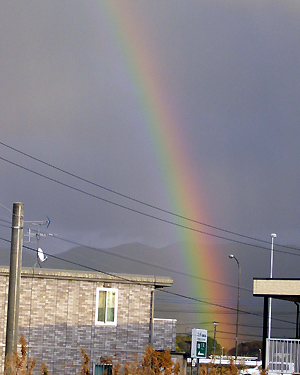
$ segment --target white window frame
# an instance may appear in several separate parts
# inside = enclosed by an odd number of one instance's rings
[[[95,325],[109,325],[116,326],[117,324],[118,301],[118,289],[113,288],[109,288],[97,287],[96,292],[96,299],[95,318]],[[99,297],[99,293],[100,291],[109,292],[113,292],[115,293],[115,297],[114,316],[114,320],[113,322],[109,322],[103,321],[105,322],[98,321],[98,309]],[[107,296],[108,294],[106,292],[106,302],[107,300]],[[107,309],[105,312],[105,317],[107,314]],[[107,302],[106,305],[107,307]]]

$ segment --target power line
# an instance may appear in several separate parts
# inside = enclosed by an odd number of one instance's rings
[[[11,222],[9,220],[3,219],[0,218],[0,221],[7,222],[5,223],[11,224]]]
[[[114,277],[120,280],[139,285],[142,284],[138,282],[134,282],[123,276],[117,274],[111,273],[104,271],[78,263],[73,261],[67,260],[57,256],[44,252],[44,254],[55,259],[88,269],[95,272],[99,272],[105,274],[105,275]],[[164,290],[165,289],[159,290],[158,288],[157,292],[165,293],[171,295],[183,298],[201,303],[217,307],[231,311],[236,311],[236,308],[234,308],[210,302],[197,298],[177,293]],[[240,312],[248,315],[262,317],[262,314],[253,313],[246,311],[240,310]],[[295,323],[276,318],[273,318],[274,321],[278,321],[291,324],[295,325]],[[31,251],[36,252],[36,249],[23,245],[23,247]],[[11,243],[11,241],[4,238],[0,237],[0,240]]]
[[[204,303],[215,306],[231,310],[233,314],[236,310],[235,308],[231,308],[220,304],[217,304],[203,300],[197,299],[198,298],[189,297],[184,295],[163,290],[162,292],[163,292],[182,298],[187,298],[193,301],[198,302]],[[107,254],[116,256],[121,258],[125,258],[130,260],[134,260],[130,258],[122,256],[119,254],[110,253],[110,252],[104,250],[92,248],[90,246],[86,246],[82,244],[77,243],[73,241],[68,240],[57,237],[59,239],[79,245],[87,247],[94,250],[107,253]],[[101,272],[105,274],[112,275],[112,274],[106,272],[100,271],[91,267],[90,267],[58,257],[48,254],[50,256],[59,260],[62,260],[69,263],[86,268],[90,268],[92,270],[97,272]],[[162,267],[152,264],[147,264],[149,265],[167,270],[169,271],[176,272],[178,272],[167,268]],[[250,313],[251,315],[261,316],[261,314],[254,313]],[[30,250],[36,251],[37,250],[24,246],[26,248]],[[186,276],[188,276],[192,277],[194,276],[182,273]],[[246,314],[250,314],[248,312],[240,310]],[[278,320],[280,321],[288,323],[292,323],[282,320]],[[140,261],[143,265],[148,263]],[[229,286],[226,284],[220,283],[219,284],[225,285]],[[6,239],[0,238],[4,241]],[[208,281],[212,281],[210,280],[205,280]],[[9,241],[7,240],[7,242],[11,242]]]
[[[6,225],[2,224],[0,224],[1,227],[3,227],[11,229],[11,226]]]
[[[188,326],[192,325],[197,326],[211,324],[211,322],[200,322],[194,323],[196,322],[192,322],[190,323],[177,323],[177,326],[183,326],[188,325]],[[243,324],[239,324],[239,327],[249,328],[253,328],[262,329],[263,327],[262,325],[258,326],[259,325],[251,325]],[[235,323],[230,323],[222,322],[218,321],[219,324],[223,326],[234,326],[237,324]],[[285,330],[294,330],[293,326],[289,328],[285,328]],[[282,329],[282,327],[274,327],[274,329]],[[158,311],[157,309],[156,311]],[[273,330],[273,327],[272,328]]]
[[[118,274],[108,272],[97,269],[93,267],[87,266],[83,264],[69,260],[64,259],[55,255],[54,255],[44,252],[44,254],[55,259],[77,266],[88,269],[89,270],[107,275],[107,276],[111,276],[116,278],[120,280],[139,285],[144,285],[138,282],[134,282],[127,278]],[[32,251],[36,253],[38,251],[35,249],[30,247],[23,244],[23,248]],[[10,243],[11,241],[0,236],[0,240]]]
[[[131,261],[135,261],[139,263],[152,266],[161,269],[179,273],[185,276],[196,278],[211,282],[215,282],[214,281],[179,272],[166,267],[162,267],[157,265],[141,261],[136,260],[129,257],[107,251],[106,250],[98,249],[73,241],[56,236],[55,238],[74,244],[74,245],[83,246],[90,249],[118,257],[123,259],[127,259]],[[164,292],[171,295],[182,298],[186,298],[193,302],[199,302],[231,310],[226,312],[223,311],[222,314],[227,313],[235,313],[237,308],[231,308],[220,304],[216,304],[202,299],[200,301],[199,299],[168,291],[163,290],[160,292]],[[105,274],[114,275],[91,267],[90,267],[71,261],[52,255],[44,253],[47,255],[56,259],[60,260],[79,266],[90,269],[97,272],[101,272]],[[225,286],[231,286],[231,285],[219,282],[215,283]],[[251,315],[262,316],[261,314],[257,313],[250,313]],[[37,251],[29,247],[22,246],[30,250]],[[240,310],[241,313],[250,314],[246,311]],[[284,320],[278,320],[280,321],[290,323],[292,323]],[[191,313],[196,313],[198,312],[191,311]],[[172,310],[168,312],[175,312]],[[245,290],[251,290],[245,288]]]
[[[229,307],[214,303],[202,300],[200,300],[194,297],[187,296],[177,293],[168,291],[163,289],[164,290],[158,290],[158,292],[166,293],[172,295],[173,295],[191,300],[196,301],[213,306],[220,307],[224,309],[227,309],[232,311],[236,311],[236,308]],[[249,315],[255,316],[262,317],[262,314],[247,312],[249,311],[241,310],[240,308],[239,312],[242,313]],[[291,324],[296,324],[293,322],[291,322],[276,318],[275,320],[273,317],[273,320],[279,321]]]
[[[0,145],[4,146],[20,154],[58,171],[91,185],[119,196],[148,207],[155,210],[159,211],[184,220],[197,224],[232,235],[264,243],[269,245],[269,241],[264,240],[242,234],[206,223],[184,216],[149,203],[137,199],[125,194],[104,186],[65,170],[52,164],[31,155],[0,141]],[[83,191],[83,190],[74,188],[73,189],[102,200],[108,203],[113,204],[125,209],[159,220],[163,221],[170,224],[177,225],[186,229],[195,230],[195,229],[184,226],[144,213],[116,203]],[[73,187],[29,169],[18,164],[10,161],[4,158],[0,157],[0,159],[45,178],[70,188],[73,188]],[[204,232],[200,231],[200,233],[235,242],[252,246],[256,245],[241,242]],[[300,251],[300,249],[295,247],[277,244],[275,245],[278,247],[282,247],[294,250]],[[297,254],[289,253],[295,255]]]
[[[144,216],[149,218],[154,219],[167,224],[173,225],[180,228],[185,229],[212,237],[232,242],[257,248],[262,249],[269,251],[269,249],[265,247],[258,245],[253,244],[240,241],[226,237],[210,233],[194,228],[190,227],[174,222],[140,211],[118,203],[112,201],[98,196],[60,181],[32,170],[2,157],[0,159],[8,163],[39,176],[68,188],[86,195],[99,200],[130,211]],[[297,254],[281,250],[273,250],[278,252],[291,255],[300,256],[300,249],[292,248],[291,249],[299,251],[299,253]]]
[[[191,326],[198,327],[202,325],[207,325],[212,323],[210,322],[191,322],[189,323],[177,323],[176,325],[177,327],[181,326]],[[251,325],[243,324],[239,324],[239,327],[249,328],[258,329],[262,329],[263,327],[262,325],[258,326],[259,325]],[[233,323],[229,323],[223,322],[218,321],[219,324],[223,326],[234,326],[237,324]],[[296,329],[293,327],[285,327],[284,329],[285,331],[290,330],[288,331],[293,331]],[[273,327],[271,328],[275,330],[282,330],[282,327]],[[181,328],[182,329],[184,327],[181,327]],[[240,334],[243,335],[243,333]]]
[[[170,272],[175,273],[192,278],[204,281],[213,283],[224,286],[233,287],[231,288],[236,288],[236,286],[231,284],[224,283],[209,279],[193,275],[176,270],[167,267],[159,266],[159,265],[143,261],[110,251],[104,249],[100,249],[90,246],[68,239],[58,236],[54,236],[54,238],[58,239],[65,242],[78,246],[86,247],[87,248],[94,251],[103,253],[114,256],[118,258],[127,260],[144,265],[155,267],[155,268]],[[252,292],[252,290],[248,288],[242,287],[240,288],[243,290]]]
[[[253,334],[241,333],[240,336],[245,338],[246,337],[253,337],[260,338],[261,340],[261,336],[257,334]],[[221,334],[235,335],[235,333],[226,331],[218,330],[218,335]],[[183,332],[178,332],[177,335],[187,336],[191,336],[191,333]],[[221,337],[219,338],[224,340],[226,339],[228,340],[232,338],[230,338]],[[214,330],[210,329],[208,331],[209,334],[213,333],[213,331]],[[260,340],[259,340],[257,341],[262,341]]]
[[[83,246],[93,250],[111,255],[124,259],[129,259],[127,260],[135,261],[139,263],[153,266],[161,269],[166,270],[173,272],[178,272],[169,268],[159,266],[141,261],[136,260],[122,255],[113,253],[105,250],[93,248],[77,242],[69,240],[59,237],[56,236],[58,239],[74,244],[74,245]],[[190,277],[195,277],[195,278],[213,282],[212,280],[205,279],[198,277],[193,276],[185,273],[179,272],[182,275]],[[226,283],[215,282],[218,284],[227,286],[231,286],[232,285],[224,284]],[[209,303],[209,302],[202,300],[200,301],[204,303]],[[78,263],[74,262],[69,262],[78,265],[80,265]],[[61,259],[65,261],[67,261],[67,260],[57,257],[57,259]],[[234,314],[236,310],[237,309],[232,309]],[[199,299],[195,299],[196,302],[199,302]],[[91,268],[92,269],[98,271],[98,270]],[[218,305],[221,306],[223,305]]]
[[[229,234],[256,241],[262,242],[267,244],[270,242],[263,240],[259,239],[232,231],[221,228],[190,218],[162,208],[146,202],[137,199],[130,196],[91,181],[75,174],[67,171],[54,165],[44,161],[29,154],[15,148],[0,141],[0,145],[4,146],[20,154],[63,173],[67,175],[75,178],[86,183],[104,190],[119,196],[148,207],[184,220],[189,221],[193,223],[199,224],[203,226]],[[8,160],[2,159],[6,161]]]
[[[9,225],[1,224],[0,225],[1,226],[6,228],[10,228],[11,230],[11,222],[7,220],[3,219],[0,218],[0,221],[5,223]]]
[[[254,337],[258,339],[254,341],[261,341],[261,336],[259,335],[241,334],[240,336],[244,338],[250,337]],[[177,335],[188,336],[188,337],[191,336],[191,333],[183,332],[177,332]],[[231,337],[222,336],[217,339],[220,340],[232,340],[232,337]],[[218,334],[224,334],[235,335],[235,333],[222,331],[218,331]],[[213,330],[208,330],[209,335],[210,334],[213,334]],[[209,337],[213,338],[210,336],[209,336]]]
[[[260,337],[259,335],[242,333],[241,332],[240,336],[245,337]],[[226,331],[218,330],[218,334],[221,334],[219,333],[224,334],[235,335],[235,333],[234,332],[230,332]]]
[[[166,313],[175,312],[173,313],[190,314],[197,314],[195,315],[202,314],[206,314],[206,312],[191,310],[184,310],[166,309],[159,309],[158,312]],[[217,311],[219,312],[215,312],[215,314],[220,314],[224,315],[231,314],[236,314],[236,311]],[[257,313],[257,315],[260,315],[260,313]]]
[[[85,268],[95,272],[100,272],[107,275],[116,277],[124,281],[131,282],[127,278],[107,272],[98,270],[98,269],[81,264],[78,263],[73,261],[67,260],[57,256],[46,253],[44,254],[55,259],[66,262],[71,264]],[[214,304],[210,302],[205,301],[191,297],[186,296],[182,295],[176,293],[168,292],[168,294],[179,296],[182,298],[186,298],[195,301],[208,304],[213,305],[227,309],[234,311],[236,310],[235,308]],[[36,249],[23,245],[23,247],[31,251],[37,252],[36,251]],[[0,240],[7,241],[5,242],[10,242],[10,240],[5,239],[1,237],[0,236]],[[161,290],[162,293],[165,290]]]

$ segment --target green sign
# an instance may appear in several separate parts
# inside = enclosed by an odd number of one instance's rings
[[[197,357],[206,357],[206,342],[201,342],[197,341],[196,352]]]
[[[207,354],[207,330],[199,329],[192,329],[192,338],[191,353],[191,357],[194,358],[206,358]]]

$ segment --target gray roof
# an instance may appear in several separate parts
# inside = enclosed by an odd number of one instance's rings
[[[169,287],[173,285],[173,280],[169,277],[146,275],[142,275],[111,273],[105,273],[101,272],[60,270],[55,269],[37,268],[26,268],[22,266],[21,277],[32,277],[41,278],[74,280],[97,281],[105,282],[126,283],[134,283],[146,285],[152,285],[156,288]],[[0,267],[0,275],[7,276],[9,273],[9,267]]]

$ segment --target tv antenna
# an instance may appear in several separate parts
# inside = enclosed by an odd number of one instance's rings
[[[51,236],[55,236],[55,234],[51,233],[45,233],[41,232],[41,226],[46,226],[46,228],[48,228],[50,224],[50,220],[47,216],[47,220],[41,221],[25,221],[32,224],[33,225],[37,226],[37,230],[34,230],[30,228],[28,228],[28,235],[27,233],[29,243],[31,242],[31,238],[35,237],[36,239],[37,253],[37,260],[34,266],[34,268],[38,266],[42,269],[41,263],[45,262],[48,258],[44,253],[42,249],[39,245],[40,238],[42,237]]]
[[[38,264],[40,268],[42,268],[41,263],[45,262],[48,258],[44,253],[42,249],[42,248],[39,247],[37,251],[37,261],[35,265],[35,268]]]

